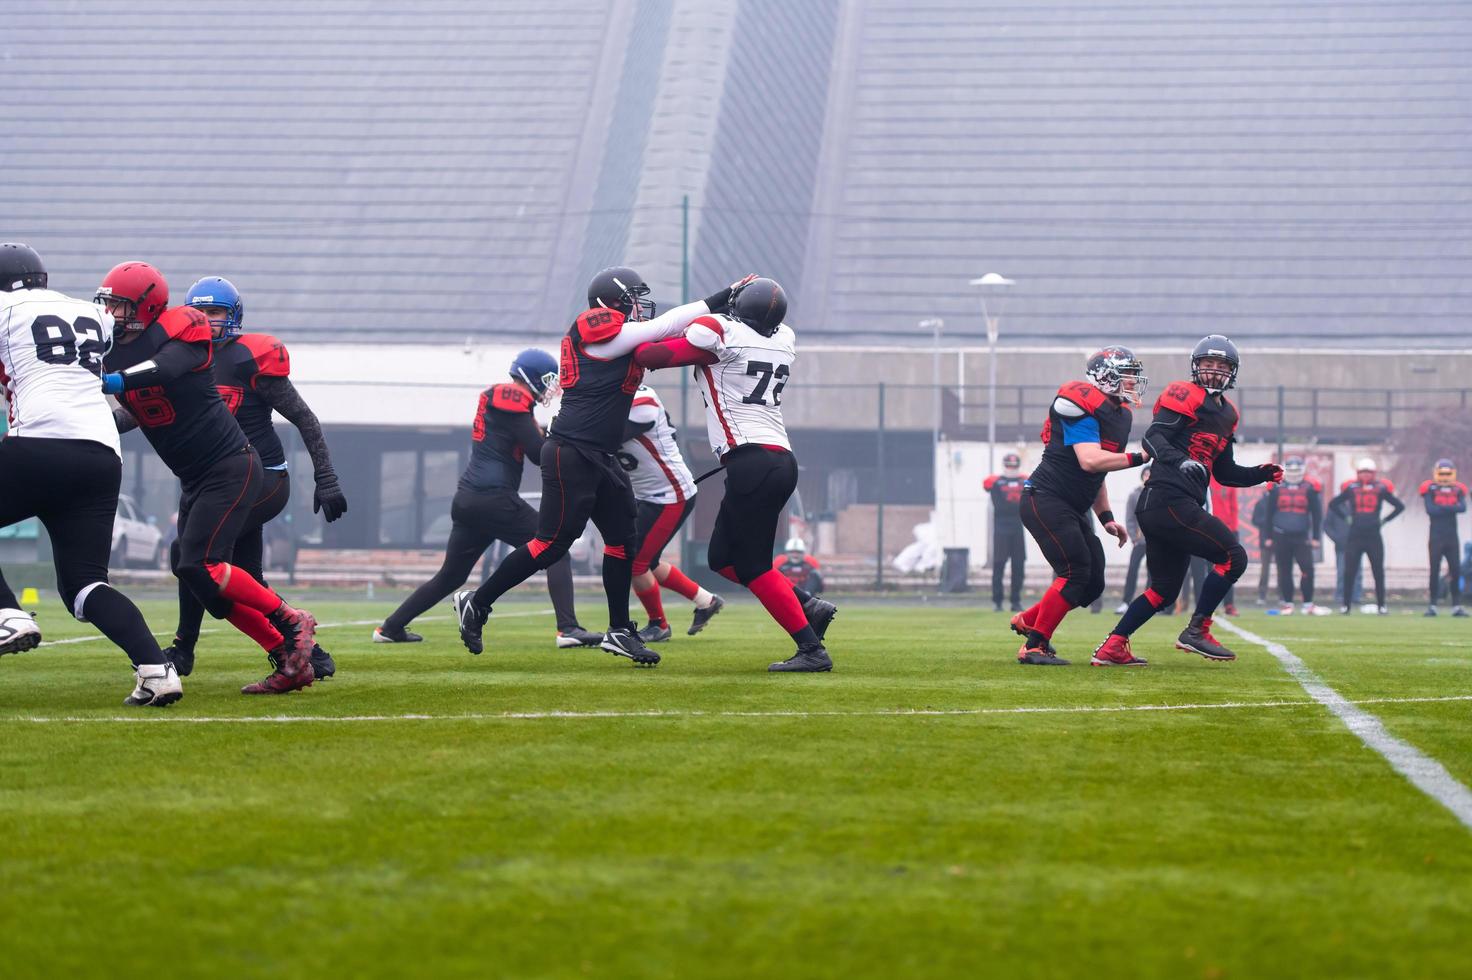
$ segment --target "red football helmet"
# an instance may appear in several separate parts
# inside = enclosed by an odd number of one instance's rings
[[[132,310],[115,314],[115,329],[129,331],[143,330],[153,323],[167,307],[169,295],[167,282],[159,270],[145,262],[129,261],[117,265],[105,276],[94,297],[94,302],[105,304],[121,300],[131,304]]]

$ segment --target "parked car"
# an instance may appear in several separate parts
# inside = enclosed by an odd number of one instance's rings
[[[120,495],[112,536],[112,550],[109,564],[113,567],[159,567],[163,564],[164,552],[162,541],[162,532],[153,524],[141,519],[135,502],[129,495]]]

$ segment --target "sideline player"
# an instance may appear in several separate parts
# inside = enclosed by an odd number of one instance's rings
[[[991,496],[993,521],[992,556],[992,595],[994,611],[1002,612],[1004,569],[1010,561],[1011,568],[1010,612],[1021,612],[1021,594],[1025,571],[1026,552],[1024,531],[1020,510],[1022,491],[1028,476],[1021,472],[1021,457],[1016,453],[1008,452],[1003,459],[1003,473],[986,476],[982,488]]]
[[[250,520],[250,504],[259,498],[263,476],[259,457],[224,403],[211,370],[213,355],[212,330],[203,312],[187,306],[168,309],[168,286],[162,274],[149,264],[135,261],[118,264],[104,278],[95,297],[116,320],[115,344],[103,359],[103,391],[118,396],[122,407],[114,414],[121,431],[137,425],[182,486],[178,523],[180,551],[174,573],[192,589],[213,616],[226,619],[262,646],[279,666],[265,679],[242,688],[242,694],[286,693],[311,685],[315,678],[310,662],[316,623],[310,613],[294,608],[244,569],[232,563],[235,543]]]
[[[725,287],[705,300],[677,307],[657,317],[644,279],[628,267],[612,267],[597,274],[587,287],[589,308],[578,316],[561,342],[559,380],[563,401],[541,450],[542,494],[537,536],[511,552],[477,590],[457,592],[454,599],[462,641],[474,654],[483,649],[482,630],[495,601],[508,590],[563,557],[591,519],[605,540],[602,574],[610,624],[600,648],[642,666],[657,666],[660,656],[643,643],[629,613],[636,507],[629,478],[615,457],[644,369],[633,361],[637,345],[679,336],[696,317],[724,308],[734,287]]]
[[[510,367],[510,381],[495,384],[481,393],[472,429],[471,454],[451,503],[452,525],[441,568],[412,594],[372,633],[374,643],[420,642],[423,637],[406,629],[416,618],[465,583],[478,559],[496,539],[518,548],[533,538],[537,525],[537,513],[519,494],[525,459],[538,458],[545,438],[533,414],[535,404],[548,405],[556,398],[558,365],[553,355],[533,347],[517,354]],[[603,636],[581,628],[576,619],[571,561],[566,555],[546,568],[547,586],[557,620],[556,647],[598,646]]]
[[[0,381],[4,386],[9,426],[0,444],[0,528],[36,516],[50,535],[60,598],[77,621],[90,622],[128,655],[135,669],[135,688],[123,703],[130,706],[165,706],[183,698],[181,683],[136,606],[108,583],[108,562],[122,473],[120,443],[110,408],[98,385],[103,353],[111,341],[113,320],[94,304],[48,289],[48,275],[39,254],[23,243],[0,243]],[[0,574],[0,655],[31,650],[42,641],[39,628]]]
[[[1130,635],[1179,595],[1187,568],[1194,555],[1214,564],[1186,629],[1178,636],[1176,647],[1212,660],[1235,660],[1235,654],[1215,640],[1210,631],[1212,615],[1247,567],[1247,553],[1227,524],[1205,509],[1209,482],[1213,477],[1225,487],[1244,487],[1282,480],[1282,469],[1272,462],[1249,468],[1236,464],[1232,447],[1240,413],[1224,393],[1235,385],[1240,362],[1236,346],[1224,336],[1211,335],[1198,342],[1191,355],[1191,382],[1178,381],[1167,386],[1155,404],[1153,420],[1141,443],[1153,458],[1151,479],[1141,495],[1137,514],[1145,539],[1150,586],[1130,606],[1090,661],[1097,666],[1137,666],[1146,663],[1130,650]]]
[[[1356,479],[1344,483],[1339,494],[1327,505],[1349,521],[1342,584],[1344,596],[1352,595],[1354,578],[1358,572],[1363,558],[1368,557],[1376,592],[1376,612],[1380,615],[1388,615],[1385,579],[1384,546],[1381,528],[1403,512],[1406,505],[1395,495],[1393,483],[1379,477],[1374,459],[1367,457],[1358,460]],[[1380,515],[1383,504],[1390,504],[1391,512],[1382,519]],[[1351,610],[1351,605],[1346,599],[1340,611],[1347,615]]]
[[[837,607],[794,587],[772,565],[778,522],[798,482],[798,466],[787,435],[780,405],[795,357],[795,332],[784,321],[788,306],[785,293],[777,282],[761,277],[735,287],[727,314],[698,317],[683,338],[639,349],[638,363],[653,368],[692,363],[706,408],[708,435],[726,475],[726,489],[714,526],[708,552],[710,569],[749,589],[798,646],[792,657],[768,665],[771,672],[828,672],[833,665],[822,639]]]
[[[655,390],[642,384],[635,393],[618,459],[629,476],[637,507],[636,527],[638,544],[632,567],[634,593],[644,607],[650,621],[638,634],[645,644],[670,640],[673,632],[665,616],[659,589],[666,588],[694,602],[693,620],[686,635],[697,635],[724,606],[724,599],[698,585],[673,564],[662,559],[662,552],[695,508],[696,484],[678,447],[677,432]]]
[[[1105,474],[1145,464],[1145,453],[1124,451],[1132,426],[1131,407],[1138,406],[1149,384],[1141,362],[1126,346],[1110,345],[1092,355],[1085,364],[1088,380],[1062,384],[1052,403],[1041,436],[1044,447],[1042,459],[1024,485],[1021,506],[1022,521],[1057,577],[1036,604],[1012,617],[1011,628],[1026,637],[1016,657],[1021,665],[1069,665],[1051,645],[1051,637],[1069,610],[1090,605],[1104,592],[1105,552],[1088,519],[1091,510],[1105,530],[1123,547],[1129,535],[1110,510]]]
[[[800,537],[793,536],[786,540],[783,553],[773,559],[773,565],[794,587],[807,593],[817,594],[824,591],[825,583],[821,568],[821,563],[808,552],[805,541]]]
[[[347,511],[347,504],[331,462],[320,422],[290,380],[290,357],[285,345],[270,335],[243,332],[243,300],[237,288],[227,278],[211,276],[195,281],[186,295],[185,305],[200,310],[210,322],[214,346],[213,373],[221,395],[246,437],[260,455],[263,472],[262,487],[234,549],[232,562],[264,584],[264,526],[284,511],[289,500],[291,485],[286,454],[271,419],[275,410],[296,428],[313,464],[315,485],[313,506],[330,524]],[[204,609],[194,591],[179,580],[179,619],[173,643],[167,651],[182,676],[192,672]],[[310,657],[315,679],[332,677],[337,669],[331,655],[315,643]],[[178,539],[170,547],[172,565],[178,565]]]
[[[1455,465],[1450,458],[1442,458],[1435,463],[1432,479],[1422,483],[1419,492],[1423,499],[1430,521],[1428,545],[1430,564],[1429,604],[1425,616],[1437,616],[1440,567],[1444,556],[1447,564],[1454,617],[1465,617],[1469,614],[1461,605],[1461,578],[1460,544],[1456,517],[1468,509],[1468,488],[1458,481]]]
[[[1327,614],[1328,610],[1315,606],[1314,544],[1321,542],[1323,510],[1321,488],[1318,481],[1307,478],[1304,457],[1288,456],[1284,462],[1284,477],[1281,483],[1271,488],[1265,496],[1267,534],[1272,543],[1269,550],[1276,558],[1281,599],[1280,615],[1292,614],[1294,592],[1293,569],[1296,562],[1301,576],[1302,612],[1306,614]]]

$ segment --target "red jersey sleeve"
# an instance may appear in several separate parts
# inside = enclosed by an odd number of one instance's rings
[[[996,475],[985,477],[983,484],[983,490],[990,491],[996,483],[998,478]]]
[[[1383,479],[1381,482],[1382,491],[1388,494],[1394,495],[1395,491],[1393,483],[1387,479]]]
[[[1430,491],[1434,484],[1432,480],[1426,480],[1419,486],[1418,495],[1425,496]]]
[[[1314,491],[1322,493],[1323,488],[1322,484],[1319,480],[1312,478],[1308,478],[1306,482]]]
[[[260,377],[290,377],[290,363],[289,354],[284,344],[269,335],[251,334],[244,334],[237,341],[250,353],[255,370],[251,383],[253,388]]]
[[[575,327],[580,341],[585,344],[594,344],[608,341],[619,333],[626,319],[623,313],[615,310],[598,308],[585,311],[576,320]]]
[[[1167,386],[1157,400],[1153,410],[1157,413],[1163,408],[1194,420],[1197,416],[1197,410],[1204,401],[1205,390],[1195,385],[1185,382],[1174,382]]]

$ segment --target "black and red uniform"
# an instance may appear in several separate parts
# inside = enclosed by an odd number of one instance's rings
[[[785,553],[774,557],[773,567],[794,587],[809,593],[820,593],[824,591],[824,582],[821,571],[821,562],[809,555],[803,554],[800,559],[794,561]]]
[[[1468,488],[1460,482],[1445,484],[1427,480],[1421,484],[1419,494],[1423,499],[1430,521],[1428,544],[1430,566],[1429,603],[1434,606],[1438,599],[1440,566],[1444,557],[1450,578],[1450,596],[1454,606],[1461,606],[1461,587],[1460,543],[1456,517],[1468,510]]]
[[[1352,595],[1354,579],[1358,573],[1362,559],[1368,556],[1375,585],[1377,607],[1386,607],[1384,548],[1381,527],[1404,511],[1405,505],[1395,494],[1391,481],[1376,477],[1370,481],[1351,480],[1344,483],[1339,494],[1328,503],[1329,508],[1338,512],[1350,522],[1346,544],[1347,552],[1344,566],[1343,595]],[[1380,510],[1387,504],[1393,509],[1382,519]],[[1346,611],[1351,607],[1346,603],[1342,608]]]
[[[1103,546],[1094,530],[1091,509],[1105,480],[1105,473],[1089,473],[1080,466],[1074,444],[1095,443],[1108,452],[1121,452],[1128,441],[1133,419],[1128,405],[1087,382],[1070,382],[1059,388],[1040,436],[1045,447],[1040,465],[1024,483],[1020,504],[1021,520],[1057,576],[1040,602],[1022,614],[1022,619],[1047,638],[1068,609],[1089,605],[1103,593],[1105,560]],[[1051,594],[1059,595],[1063,605],[1052,603]]]
[[[1003,600],[1003,583],[1005,567],[1010,563],[1011,569],[1010,603],[1014,611],[1019,610],[1025,567],[1025,539],[1021,516],[1022,494],[1028,475],[1020,473],[1013,476],[1005,473],[985,477],[982,488],[991,496],[993,520],[992,575],[992,596],[994,605],[1000,607]]]
[[[1323,512],[1322,487],[1317,480],[1306,478],[1297,482],[1284,482],[1269,489],[1265,496],[1266,530],[1276,559],[1281,599],[1284,604],[1292,603],[1294,592],[1293,567],[1296,562],[1301,575],[1302,602],[1312,604],[1314,596],[1314,545],[1321,541]]]

